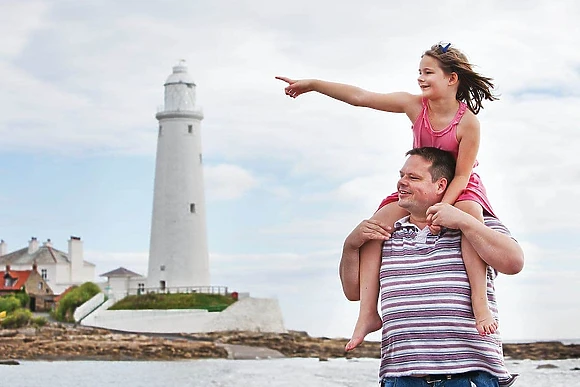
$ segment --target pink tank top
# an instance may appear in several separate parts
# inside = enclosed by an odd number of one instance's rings
[[[467,110],[467,105],[460,101],[460,105],[456,114],[452,121],[443,129],[437,132],[433,129],[428,117],[426,100],[422,99],[423,109],[412,127],[413,133],[413,148],[423,147],[427,146],[434,147],[451,152],[457,160],[459,149],[459,143],[457,139],[457,126]],[[474,201],[480,204],[486,212],[497,218],[488,199],[485,188],[478,174],[472,171],[469,181],[466,188],[458,198],[457,201],[467,200]],[[396,192],[383,199],[378,209],[390,203],[398,201],[398,193]],[[478,164],[477,159],[474,164],[475,168]]]
[[[413,148],[426,147],[435,147],[452,153],[456,160],[458,156],[459,144],[457,137],[457,127],[467,109],[467,105],[460,101],[458,110],[455,116],[449,124],[443,129],[437,132],[433,129],[428,117],[428,107],[426,99],[422,98],[422,103],[423,109],[412,127],[413,131]]]

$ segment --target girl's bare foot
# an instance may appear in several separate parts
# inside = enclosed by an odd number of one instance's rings
[[[350,351],[357,347],[363,341],[367,334],[378,330],[382,328],[382,321],[379,315],[376,312],[373,314],[365,316],[359,315],[351,340],[347,343],[345,347],[345,351]]]
[[[476,328],[481,335],[485,335],[492,334],[496,332],[498,328],[498,322],[496,321],[487,304],[487,299],[485,299],[485,302],[473,302],[472,305],[475,317],[476,323]]]

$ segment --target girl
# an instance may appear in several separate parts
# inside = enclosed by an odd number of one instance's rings
[[[413,124],[413,148],[431,146],[452,152],[457,160],[455,175],[447,190],[442,202],[452,204],[483,222],[483,213],[495,216],[479,176],[471,170],[477,165],[476,158],[480,140],[480,126],[476,115],[480,110],[484,99],[491,101],[498,99],[490,92],[494,86],[491,79],[474,72],[465,55],[450,44],[440,44],[433,46],[423,54],[420,61],[418,83],[421,90],[420,96],[399,92],[384,94],[371,92],[354,86],[311,79],[295,80],[284,77],[275,77],[289,84],[285,89],[286,95],[295,98],[306,92],[315,91],[355,106],[361,106],[389,112],[405,113]],[[379,274],[382,240],[368,242],[360,248],[360,311],[353,335],[345,349],[349,352],[362,342],[367,334],[382,328],[382,321],[377,311]],[[495,333],[498,325],[488,306],[486,282],[487,265],[477,254],[466,239],[462,237],[462,253],[471,289],[472,307],[476,322],[476,328],[481,335]],[[373,218],[390,226],[408,213],[397,205],[399,193],[394,193],[383,200]],[[431,232],[439,232],[439,227],[431,226]]]

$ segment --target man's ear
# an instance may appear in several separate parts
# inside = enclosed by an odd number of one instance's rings
[[[437,193],[439,194],[443,194],[446,190],[448,186],[448,182],[446,178],[442,177],[437,182]]]

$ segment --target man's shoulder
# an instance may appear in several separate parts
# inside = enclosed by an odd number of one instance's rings
[[[504,234],[511,235],[511,234],[508,228],[497,218],[492,216],[486,215],[484,215],[484,222],[486,226],[496,231],[500,232]]]

